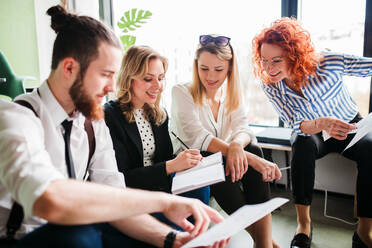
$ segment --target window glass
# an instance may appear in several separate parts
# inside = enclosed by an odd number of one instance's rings
[[[250,122],[271,125],[278,125],[278,116],[259,86],[258,81],[254,79],[251,62],[251,40],[263,27],[268,26],[271,22],[280,17],[281,6],[280,1],[274,0],[248,1],[236,1],[232,4],[226,1],[212,0],[194,1],[196,0],[183,1],[165,0],[159,1],[147,0],[127,1],[113,0],[113,6],[115,31],[120,37],[122,33],[117,24],[124,12],[134,8],[148,10],[153,14],[149,20],[139,28],[128,33],[136,37],[136,45],[149,45],[169,59],[169,68],[166,76],[167,84],[163,94],[164,105],[170,111],[171,101],[170,91],[173,85],[191,81],[193,57],[201,34],[221,34],[231,38],[231,43],[237,55],[240,76],[244,89],[246,104],[249,111]]]
[[[360,56],[363,56],[364,32],[365,12],[366,0],[340,0],[336,1],[312,0],[302,0],[300,3],[300,11],[299,18],[306,29],[310,32],[314,45],[318,51],[331,51]],[[344,76],[345,82],[354,100],[358,104],[359,110],[363,116],[368,115],[370,90],[370,78]]]

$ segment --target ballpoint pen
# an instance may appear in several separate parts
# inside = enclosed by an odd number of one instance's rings
[[[191,149],[176,135],[172,130],[171,132],[180,143],[185,147],[187,148],[185,149]]]

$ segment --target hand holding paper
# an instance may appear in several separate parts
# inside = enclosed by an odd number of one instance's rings
[[[204,233],[187,243],[181,248],[187,248],[212,245],[215,242],[232,236],[263,217],[271,212],[288,201],[288,199],[282,198],[275,198],[261,204],[249,205],[243,206],[223,221],[217,224]]]
[[[369,113],[366,117],[359,121],[356,125],[357,126],[356,133],[354,137],[350,142],[347,147],[343,150],[343,152],[352,146],[356,143],[368,133],[372,131],[372,113]]]

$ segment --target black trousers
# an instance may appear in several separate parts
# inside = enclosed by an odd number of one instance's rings
[[[262,203],[269,200],[269,184],[262,181],[262,175],[251,167],[249,167],[247,171],[244,175],[241,180],[232,183],[230,175],[226,177],[226,181],[216,184],[210,186],[211,191],[211,195],[213,195],[217,202],[226,213],[231,214],[238,209],[243,206],[247,204],[253,204]],[[253,153],[263,158],[262,150],[258,146],[253,144],[250,144],[245,147],[246,151]],[[212,154],[207,152],[202,152],[202,155],[205,156]],[[224,164],[226,164],[225,157],[224,159]]]
[[[324,142],[321,133],[308,136],[304,136],[293,134],[291,138],[292,148],[291,168],[293,187],[293,199],[295,204],[311,205],[315,176],[315,160],[320,158],[331,152],[335,152],[343,155],[343,156],[356,162],[358,171],[356,193],[357,191],[357,213],[359,217],[365,217],[372,218],[372,201],[369,200],[372,196],[372,181],[370,177],[372,174],[372,133],[369,133],[348,149],[343,154],[342,152],[356,134],[349,134],[346,140],[341,141],[331,138]],[[358,121],[362,118],[359,115],[350,122],[353,123]]]

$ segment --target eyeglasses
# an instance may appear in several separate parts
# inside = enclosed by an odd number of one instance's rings
[[[200,34],[199,41],[202,46],[206,46],[208,44],[212,42],[214,42],[216,46],[223,47],[228,46],[230,41],[230,38],[225,36],[218,36],[214,37],[210,35],[201,35]]]
[[[278,66],[285,60],[281,57],[277,57],[275,58],[270,61],[266,59],[262,58],[260,60],[262,66],[267,66],[269,63],[271,66],[272,67]]]

